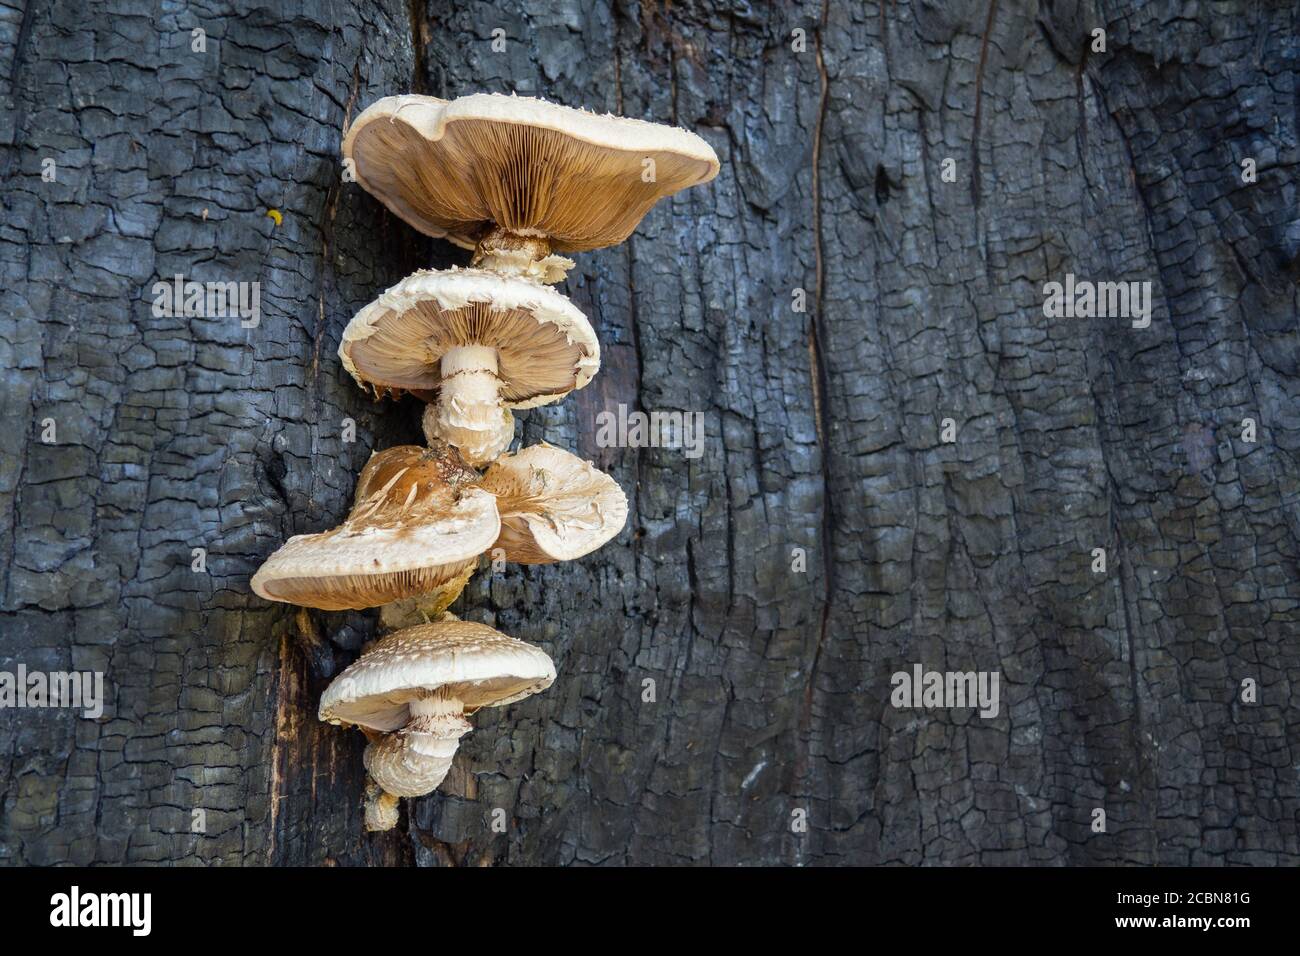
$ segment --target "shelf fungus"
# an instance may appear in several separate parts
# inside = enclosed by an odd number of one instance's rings
[[[424,605],[435,614],[454,601],[475,569],[478,557],[498,538],[500,523],[494,495],[479,486],[479,474],[467,466],[453,448],[441,442],[433,447],[399,446],[375,453],[361,472],[351,513],[342,525],[328,532],[293,536],[264,563],[252,579],[252,589],[263,598],[328,610],[369,608],[414,595],[425,595]]]
[[[479,623],[451,620],[403,629],[381,639],[333,680],[322,696],[317,716],[330,724],[354,725],[365,730],[371,739],[363,758],[369,775],[386,793],[400,797],[418,797],[436,789],[448,772],[460,738],[472,729],[467,717],[482,708],[504,706],[546,689],[556,677],[553,662],[544,651]]]
[[[496,458],[513,440],[514,426],[510,408],[529,408],[551,403],[588,383],[600,367],[600,348],[595,334],[585,315],[562,294],[537,282],[476,269],[417,272],[396,284],[359,312],[345,329],[338,352],[345,368],[363,388],[437,395],[424,416],[426,438],[442,439],[457,447],[468,462],[478,467]]]
[[[573,262],[554,253],[586,251],[624,242],[655,203],[687,187],[711,181],[720,169],[716,154],[704,139],[686,130],[630,118],[601,115],[532,98],[494,94],[473,94],[450,101],[423,95],[392,96],[377,101],[359,115],[346,132],[342,148],[345,158],[353,160],[358,182],[407,223],[422,232],[474,250],[473,264],[504,274],[529,276],[547,282],[561,281]]]
[[[628,513],[627,500],[621,488],[612,478],[579,457],[543,442],[496,460],[484,475],[482,486],[496,495],[502,530],[493,548],[503,550],[506,560],[526,564],[541,564],[578,558],[602,546],[623,529]]]

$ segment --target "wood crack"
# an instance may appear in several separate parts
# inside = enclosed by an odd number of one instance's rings
[[[976,214],[978,213],[981,201],[980,158],[979,148],[982,113],[982,88],[988,54],[989,40],[993,26],[999,0],[991,0],[982,41],[976,79],[973,127],[971,142],[972,156],[972,174],[971,181],[972,199]]]
[[[829,625],[834,588],[833,534],[834,514],[829,440],[828,389],[829,378],[824,359],[824,326],[823,317],[825,273],[820,164],[825,120],[829,95],[829,80],[823,52],[823,37],[829,10],[828,2],[823,4],[820,24],[815,33],[815,48],[820,87],[812,154],[812,183],[815,284],[813,309],[809,319],[808,349],[812,374],[812,392],[822,474],[822,509],[821,546],[824,592],[816,642],[806,684],[800,723],[801,753],[796,769],[796,782],[808,773],[812,703],[818,667]]]

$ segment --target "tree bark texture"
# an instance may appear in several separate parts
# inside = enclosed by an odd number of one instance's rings
[[[0,2],[0,383],[0,669],[102,670],[109,702],[96,721],[64,709],[0,711],[0,862],[11,864],[1294,864],[1299,862],[1300,408],[1297,6],[1289,0],[1192,4],[1130,0],[891,0],[781,6],[723,0],[302,0],[272,3]],[[377,612],[303,613],[253,597],[248,577],[287,536],[336,526],[371,450],[420,440],[416,400],[373,402],[345,377],[335,354],[344,324],[366,302],[417,267],[467,262],[467,253],[417,235],[341,174],[340,136],[347,121],[380,96],[411,91],[447,97],[496,90],[680,125],[705,136],[723,163],[718,179],[659,204],[625,245],[581,255],[563,290],[593,319],[604,367],[586,390],[520,416],[523,443],[545,440],[594,460],[628,491],[632,516],[616,540],[577,563],[480,571],[453,611],[545,648],[560,674],[548,692],[477,718],[442,789],[406,805],[397,831],[370,836],[362,829],[363,737],[316,721],[319,692],[375,633]],[[913,666],[1001,673],[1000,715],[891,707],[891,675]],[[1153,283],[1153,321],[1045,318],[1043,284],[1065,277]],[[706,452],[598,446],[595,415],[618,408],[704,412]],[[260,281],[262,321],[153,315],[151,284],[179,273],[192,280]],[[191,570],[193,548],[207,549],[207,573]]]

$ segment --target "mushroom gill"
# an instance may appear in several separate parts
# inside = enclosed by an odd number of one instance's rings
[[[484,475],[482,486],[496,495],[502,530],[493,547],[503,550],[507,560],[531,565],[574,559],[601,547],[624,527],[628,512],[627,500],[617,482],[590,463],[563,450],[542,442],[496,460]]]
[[[404,220],[423,232],[475,250],[474,265],[549,282],[559,281],[573,262],[551,253],[595,249],[623,242],[658,201],[685,188],[712,180],[720,168],[715,152],[702,138],[685,130],[630,118],[594,114],[533,98],[490,94],[474,94],[449,101],[429,96],[411,95],[382,98],[360,114],[347,130],[342,153],[354,161],[359,182]]]

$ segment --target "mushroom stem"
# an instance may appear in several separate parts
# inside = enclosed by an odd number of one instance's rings
[[[383,790],[373,779],[367,778],[364,802],[364,823],[367,830],[373,832],[381,832],[391,830],[397,825],[399,818],[399,798]]]
[[[397,600],[380,607],[380,626],[388,633],[406,628],[443,620],[458,620],[455,616],[445,610],[460,594],[476,569],[476,565],[471,565],[460,577],[436,591]]]
[[[573,259],[551,254],[550,238],[542,234],[530,235],[512,232],[497,225],[477,244],[470,267],[488,270],[504,276],[522,276],[546,283],[562,282],[567,272],[574,264]]]
[[[461,736],[473,728],[463,715],[464,707],[462,701],[440,690],[409,703],[410,719],[406,725],[395,733],[385,735],[367,746],[363,761],[367,770],[382,789],[395,796],[412,797],[428,794],[439,786],[449,770]]]
[[[433,416],[426,415],[426,438],[439,437],[456,447],[470,464],[481,464],[495,459],[510,441],[500,441],[508,426],[509,434],[513,438],[513,421],[501,403],[497,352],[495,348],[481,345],[464,345],[449,349],[440,361],[441,381],[438,399]]]
[[[411,719],[403,730],[408,748],[415,753],[429,757],[446,758],[448,766],[458,746],[458,738],[473,729],[463,715],[464,705],[459,699],[436,692],[430,696],[413,701],[409,705]]]

